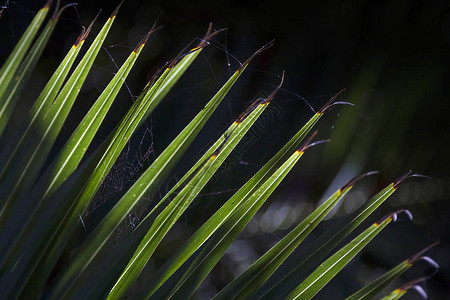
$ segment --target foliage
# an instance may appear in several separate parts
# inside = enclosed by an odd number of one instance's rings
[[[102,124],[108,120],[106,116],[153,30],[138,44],[105,88],[64,145],[51,157],[56,141],[117,15],[119,7],[109,17],[75,68],[71,71],[92,29],[92,25],[82,31],[24,118],[19,128],[14,128],[11,121],[12,112],[65,7],[56,10],[40,32],[51,6],[50,0],[37,14],[0,70],[0,133],[3,143],[0,159],[0,285],[4,299],[34,298],[59,299],[118,299],[128,294],[144,268],[169,232],[271,102],[283,84],[284,73],[279,84],[270,95],[257,99],[233,122],[194,165],[146,215],[136,228],[111,251],[111,243],[118,228],[136,206],[144,203],[145,197],[154,197],[160,183],[164,182],[225,97],[255,56],[270,47],[272,43],[265,45],[241,65],[193,119],[134,182],[76,249],[70,249],[74,233],[83,223],[81,216],[94,198],[122,152],[145,121],[211,40],[219,31],[213,31],[211,25],[198,45],[189,50],[184,50],[155,74],[108,137],[95,149],[88,151]],[[313,212],[251,266],[216,295],[216,299],[245,298],[273,298],[309,299],[317,293],[374,238],[401,213],[410,214],[406,211],[395,212],[372,225],[321,263],[343,240],[395,191],[403,180],[414,175],[407,173],[387,186],[369,200],[360,210],[325,233],[308,246],[300,260],[292,253],[361,178],[375,173],[370,172],[352,179],[335,192]],[[249,180],[226,202],[165,262],[148,282],[136,292],[138,298],[187,298],[191,296],[268,198],[308,149],[323,142],[313,142],[314,133],[304,140],[321,117],[334,105],[350,103],[337,101],[338,93],[327,103]],[[385,274],[381,279],[352,295],[350,299],[361,299],[380,291],[418,259],[418,255]],[[69,247],[70,259],[63,258]]]

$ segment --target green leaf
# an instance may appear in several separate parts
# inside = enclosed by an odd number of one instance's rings
[[[4,104],[0,111],[0,135],[2,134],[8,123],[15,105],[31,75],[50,37],[54,30],[63,11],[68,7],[75,5],[76,4],[69,4],[60,9],[56,8],[55,13],[54,14],[45,27],[20,65],[14,77],[10,82],[0,102]]]
[[[299,144],[321,117],[328,108],[336,104],[335,100],[337,95],[336,95],[300,129],[290,141],[264,166],[243,186],[193,235],[157,272],[151,282],[147,285],[149,289],[148,296],[153,294],[199,247],[226,221],[247,198],[247,197],[253,193],[262,182],[266,181],[281,164],[297,148]]]
[[[408,290],[403,290],[397,289],[393,291],[388,295],[382,298],[381,300],[396,300],[401,298],[407,291]]]
[[[115,18],[114,13],[105,24],[89,49],[81,61],[78,65],[52,105],[47,112],[43,120],[38,125],[41,131],[32,132],[34,138],[31,145],[26,154],[22,156],[19,165],[11,176],[8,175],[8,180],[2,184],[1,194],[6,196],[5,204],[2,208],[0,215],[2,222],[8,214],[7,213],[11,208],[11,204],[16,205],[18,208],[23,201],[13,201],[17,199],[26,199],[31,185],[35,180],[59,132],[88,73]],[[17,296],[23,287],[23,282],[17,285],[16,284],[20,277],[29,276],[19,272],[15,272],[10,281],[5,292],[6,295],[10,294]],[[31,272],[31,269],[26,270]]]
[[[161,206],[185,181],[191,178],[194,173],[200,169],[209,158],[217,152],[217,157],[207,172],[211,174],[214,170],[218,168],[225,158],[242,138],[256,120],[268,105],[270,98],[268,99],[259,99],[248,108],[225,132],[183,177],[164,197],[155,207]],[[107,262],[102,265],[102,267],[96,269],[97,272],[86,271],[79,276],[80,281],[86,284],[78,283],[78,287],[87,285],[95,287],[95,291],[84,288],[82,293],[74,297],[81,298],[87,298],[99,290],[105,290],[107,287],[112,288],[112,280],[118,276],[126,264],[123,257],[129,255],[128,260],[130,259],[135,249],[130,253],[130,249],[139,242],[137,235],[142,239],[153,223],[155,217],[153,216],[157,210],[154,208],[145,218],[133,232],[130,237],[124,241],[125,247],[113,254],[115,263]],[[117,261],[124,261],[122,269],[116,267]],[[117,271],[104,272],[105,268],[112,268]],[[99,282],[102,286],[94,286],[91,282]],[[107,276],[106,280],[102,280],[104,276]],[[74,292],[79,289],[73,288]],[[193,193],[190,197],[196,196]],[[141,233],[136,235],[136,231]],[[207,178],[203,177],[204,182]],[[117,276],[113,276],[118,272]],[[109,286],[106,282],[110,282]],[[189,187],[192,184],[188,183]],[[97,256],[101,255],[100,252]]]
[[[69,71],[83,43],[84,29],[83,31],[75,44],[71,48],[52,77],[47,84],[30,110],[20,129],[15,133],[6,146],[2,154],[4,159],[2,164],[4,168],[1,174],[3,174],[7,171],[7,167],[14,158],[17,152],[23,151],[22,149],[26,148],[26,140],[25,138],[35,122],[39,122],[38,120],[43,117],[44,112],[50,107],[51,103],[54,99]],[[8,226],[3,228],[0,231],[0,256],[6,260],[7,256],[4,249],[11,249],[13,245],[12,240],[8,237],[4,238],[5,231],[16,229],[17,225],[13,224],[19,224],[21,228],[25,228],[22,218],[17,217],[17,213],[21,214],[28,210],[26,208],[32,208],[31,203],[35,203],[35,201],[30,201],[30,203],[11,213],[14,217],[8,221]],[[13,137],[19,137],[16,139]]]
[[[21,127],[17,131],[14,136],[17,136],[17,140],[13,137],[3,153],[4,162],[0,177],[8,173],[10,165],[18,162],[25,151],[33,146],[28,142],[35,133],[36,126],[44,119],[45,114],[49,109],[65,79],[75,59],[81,48],[88,33],[83,28],[83,30],[75,43],[71,48],[41,93],[29,112]],[[20,235],[17,230],[25,230],[28,228],[23,224],[29,221],[28,216],[35,207],[36,203],[40,200],[28,194],[17,204],[12,208],[6,217],[8,226],[3,227],[0,231],[0,253],[1,261],[0,265],[4,265],[5,261],[10,259],[10,254],[16,255],[19,249],[17,245]],[[15,240],[10,237],[15,235]]]
[[[41,176],[40,180],[47,182],[46,186],[40,186],[41,194],[39,198],[45,198],[55,190],[77,167],[104,118],[116,96],[122,86],[124,81],[140,53],[148,35],[136,48],[116,74],[81,122],[61,151],[55,162],[51,167],[52,170]],[[8,228],[10,233],[5,239],[10,243],[5,243],[12,249],[14,249],[15,244],[22,245],[18,240],[20,236],[17,231],[12,230],[14,223],[19,225],[15,227],[25,228],[32,222],[33,216],[30,216],[29,210],[21,208],[20,210],[12,213],[14,220],[10,220]],[[41,200],[29,204],[30,208],[34,208],[34,212],[38,211],[43,201]],[[3,234],[0,234],[0,240],[3,240]]]
[[[402,274],[406,271],[416,262],[422,259],[432,264],[433,267],[437,270],[439,267],[434,261],[427,257],[423,257],[422,255],[431,248],[435,246],[439,242],[436,242],[415,254],[408,259],[402,262],[378,278],[355,293],[345,299],[348,300],[367,300],[372,299],[380,292],[391,282]]]
[[[372,299],[376,295],[385,287],[396,278],[398,277],[411,267],[411,265],[407,259],[401,263],[374,281],[357,292],[346,298],[347,300],[366,299]]]
[[[402,181],[410,175],[410,171],[389,185],[373,197],[360,209],[354,213],[355,217],[349,216],[323,234],[303,250],[290,256],[280,267],[255,295],[254,298],[273,299],[282,299],[297,286],[298,280],[305,277],[311,269],[318,265],[323,258],[329,253],[347,236],[360,224],[394,192]]]
[[[114,132],[107,140],[109,144],[104,150],[104,154],[90,176],[84,188],[73,197],[74,206],[69,211],[70,215],[64,218],[68,220],[64,229],[62,229],[60,235],[68,237],[68,232],[72,231],[78,220],[78,216],[83,212],[85,208],[97,191],[109,171],[134,132],[145,119],[156,107],[160,102],[164,96],[187,69],[203,48],[203,42],[198,46],[185,55],[180,60],[176,59],[172,62],[170,67],[166,68],[156,81],[148,83],[144,90],[135,102]],[[58,246],[60,249],[65,242],[61,241]],[[206,39],[213,35],[208,33]]]
[[[166,84],[164,88],[169,90],[172,85],[191,64],[202,48],[198,48],[196,51],[188,53],[180,60],[174,60],[175,67],[167,68],[157,80],[148,83],[144,90],[135,102],[121,122],[95,153],[87,165],[80,170],[68,184],[63,184],[59,191],[45,200],[40,215],[35,217],[34,223],[41,226],[32,229],[28,236],[33,238],[30,244],[32,251],[25,246],[27,259],[20,261],[23,268],[35,270],[32,278],[29,282],[29,287],[23,292],[38,291],[51,272],[66,244],[69,240],[73,231],[76,227],[80,216],[90,198],[86,196],[85,203],[80,203],[80,191],[86,190],[86,183],[93,180],[92,175],[100,168],[104,171],[111,168],[123,148],[134,131],[142,121],[144,114],[155,109],[161,99],[153,97],[162,93],[160,89],[163,83],[170,77],[170,84]],[[176,68],[178,76],[174,76],[170,71]],[[101,183],[104,177],[100,176],[96,179]],[[79,214],[72,212],[80,210]]]
[[[161,213],[157,218],[138,248],[130,263],[113,288],[110,293],[109,298],[113,299],[118,297],[125,292],[128,288],[135,280],[164,236],[193,200],[223,162],[239,141],[243,136],[230,132],[229,138],[224,138],[223,145],[220,145],[211,156],[206,160],[205,165],[201,167],[191,180],[174,199]],[[222,88],[196,117],[158,158],[153,165],[161,161],[164,165],[160,166],[150,167],[149,175],[154,173],[153,177],[165,169],[161,167],[166,165],[171,161],[166,157],[172,157],[176,152],[186,147],[179,143],[185,140],[193,133],[197,133],[212,112],[242,73],[249,62],[248,60],[228,81]],[[141,195],[149,188],[151,183],[156,182],[155,179],[149,176],[144,177],[147,172],[146,171],[126,195]],[[127,215],[132,206],[125,213],[122,218]],[[147,184],[145,189],[140,186]],[[163,155],[167,156],[162,159]],[[139,200],[139,196],[135,197]],[[238,128],[239,124],[235,127]]]
[[[0,190],[0,195],[6,199],[5,203],[0,212],[0,225],[4,219],[5,212],[9,211],[11,202],[20,197],[26,197],[32,184],[36,179],[47,156],[60,131],[67,116],[82,86],[108,32],[115,18],[114,14],[107,21],[83,58],[76,68],[47,112],[44,118],[36,127],[35,131],[30,133],[31,134],[29,147],[24,154],[20,156],[20,160],[17,166],[12,170],[13,174],[8,174]],[[20,206],[20,200],[16,205]]]
[[[51,181],[44,196],[48,193],[52,193],[78,166],[93,138],[98,130],[118,93],[119,92],[145,44],[149,36],[148,34],[138,45],[129,56],[99,97],[71,136],[59,155],[55,163],[53,171],[50,175]]]
[[[279,184],[300,158],[308,147],[311,140],[315,135],[314,133],[307,142],[300,148],[293,153],[265,182],[261,183],[255,191],[250,195],[244,201],[238,208],[208,240],[202,248],[200,252],[192,263],[190,264],[188,269],[178,281],[172,290],[168,290],[169,294],[166,295],[167,291],[163,291],[164,295],[157,294],[152,295],[156,298],[165,297],[172,297],[176,298],[183,297],[189,297],[203,280],[222,256],[234,240]]]
[[[404,211],[400,211],[389,215],[371,226],[324,262],[286,297],[286,299],[310,299],[315,295],[343,268],[383,229],[392,221],[396,221],[398,213]]]
[[[17,159],[17,153],[23,151],[27,146],[27,138],[29,135],[30,130],[36,126],[34,122],[40,122],[44,117],[44,115],[51,105],[65,80],[84,42],[85,34],[85,30],[83,27],[83,30],[76,41],[70,49],[48,82],[31,108],[21,126],[10,138],[7,144],[1,153],[0,160],[1,161],[0,182],[3,180],[5,174],[9,171],[9,167],[13,160]]]
[[[347,193],[359,179],[373,173],[368,173],[354,178],[332,195],[312,213],[281,240],[254,263],[246,270],[231,282],[214,297],[214,299],[232,299],[236,298],[243,299],[247,299],[253,295],[260,287],[273,273],[281,264],[298,246],[323,219],[328,213]]]
[[[0,70],[0,124],[3,124],[3,119],[8,106],[5,95],[8,87],[11,81],[16,75],[16,71],[19,67],[31,44],[46,16],[51,5],[52,0],[49,0],[38,12],[26,30],[8,58],[7,59]],[[5,127],[0,127],[0,136],[4,128]]]

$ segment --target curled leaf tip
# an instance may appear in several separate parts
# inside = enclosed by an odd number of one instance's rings
[[[259,49],[249,58],[239,67],[238,72],[242,71],[242,69],[246,67],[255,57],[264,51],[270,48],[274,45],[275,40],[274,39],[272,40],[263,46]]]
[[[398,288],[399,292],[403,292],[411,289],[416,291],[423,299],[427,299],[428,297],[426,293],[422,287],[419,284],[425,281],[426,281],[427,278],[426,277],[422,277],[417,279],[416,279],[406,283],[400,287]]]
[[[426,276],[423,277],[427,278],[430,278],[436,274],[438,272],[440,267],[439,264],[434,261],[434,260],[427,256],[422,256],[417,259],[420,260],[425,261],[432,269],[431,273],[430,271]]]
[[[69,7],[76,6],[79,4],[77,3],[71,3],[64,6],[60,9],[55,9],[55,11],[52,17],[52,20],[58,20],[61,16],[64,11]],[[56,7],[59,7],[59,2],[58,0],[58,6]]]
[[[311,144],[312,139],[316,136],[318,131],[316,130],[306,141],[302,146],[298,148],[296,152],[301,153],[302,153],[308,149],[308,148],[321,144],[326,143],[331,141],[329,140],[322,140],[312,143]]]
[[[125,0],[122,0],[119,4],[115,9],[112,14],[111,13],[110,19],[115,18],[117,16],[118,12],[124,1]]]
[[[336,100],[346,89],[344,88],[333,96],[318,112],[320,114],[322,114],[331,107],[335,105],[350,105],[355,106],[352,103],[343,101],[336,101]]]
[[[413,217],[409,210],[403,209],[402,209],[395,212],[388,214],[382,218],[377,222],[374,224],[378,226],[379,225],[385,221],[389,219],[390,219],[394,222],[395,222],[399,219],[399,215],[401,214],[405,214],[409,221],[413,220]]]
[[[410,170],[408,171],[403,175],[401,177],[394,181],[393,186],[393,187],[395,190],[398,186],[400,184],[411,175],[412,171],[413,170]]]
[[[322,140],[315,142],[314,142],[310,144],[309,145],[307,148],[316,146],[322,144],[327,143],[332,141],[329,139],[325,139],[327,140]]]
[[[343,191],[352,187],[356,184],[356,182],[365,177],[380,173],[378,172],[380,171],[370,171],[363,174],[356,176],[349,181],[343,186],[342,186],[340,190]]]
[[[428,296],[424,289],[422,287],[418,285],[414,285],[409,287],[406,289],[411,289],[416,291],[423,299],[428,299]]]
[[[421,250],[417,253],[412,256],[408,259],[408,262],[411,263],[411,264],[420,259],[423,254],[435,246],[440,243],[440,241],[436,241],[438,242],[435,242]]]
[[[410,170],[407,172],[402,176],[394,182],[393,187],[394,188],[396,189],[400,183],[401,183],[408,178],[412,178],[414,177],[419,178],[423,178],[431,180],[432,178],[426,175],[418,174],[410,174],[413,172]]]

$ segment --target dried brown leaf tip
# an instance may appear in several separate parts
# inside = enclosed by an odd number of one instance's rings
[[[53,0],[48,0],[44,6],[43,5],[42,9],[49,9],[53,2]]]
[[[122,5],[124,1],[125,0],[122,0],[119,4],[115,9],[109,18],[112,19],[116,17],[120,8]]]
[[[147,33],[137,45],[134,49],[133,52],[135,52],[135,53],[142,47],[146,44],[151,34],[157,31],[163,27],[161,26],[160,26],[156,28],[155,29],[155,25],[154,25],[151,30]]]
[[[376,226],[380,225],[380,224],[389,219],[390,219],[394,222],[396,222],[398,219],[399,221],[399,216],[405,215],[409,221],[413,219],[413,217],[409,210],[403,209],[389,214],[380,219],[379,221],[375,223]]]
[[[199,49],[203,48],[208,45],[210,40],[216,35],[222,32],[227,30],[227,28],[224,28],[219,30],[215,30],[213,31],[212,27],[212,23],[209,23],[208,29],[206,33],[202,39],[201,39],[199,44],[194,48],[190,51],[195,51]]]
[[[430,177],[425,175],[419,174],[411,174],[412,172],[412,170],[410,170],[407,172],[398,179],[395,182],[394,180],[393,187],[395,189],[397,189],[400,184],[405,180],[409,178],[416,177],[429,179],[433,179]]]
[[[342,89],[342,90],[335,94],[317,113],[320,114],[322,114],[327,110],[333,106],[338,105],[349,105],[354,106],[354,104],[349,102],[341,101],[337,101],[337,98],[344,93],[346,89]]]
[[[138,52],[140,48],[144,46],[147,42],[151,34],[156,31],[163,27],[161,26],[155,29],[150,30],[141,40],[136,46],[133,51],[134,53]]]
[[[353,178],[349,181],[343,186],[341,187],[340,192],[342,192],[353,187],[356,183],[356,182],[365,177],[377,174],[380,173],[377,171],[371,171],[357,176]]]
[[[188,51],[187,51],[194,41],[192,41],[187,45],[186,45],[180,53],[173,59],[172,60],[169,65],[169,68],[173,68],[178,61],[185,56],[202,49],[209,44],[209,40],[216,35],[221,32],[226,30],[226,28],[212,32],[212,23],[209,24],[208,30],[205,36],[202,38],[200,43],[195,47]]]
[[[301,154],[305,152],[308,148],[321,144],[329,142],[331,140],[322,140],[315,142],[311,143],[311,142],[316,135],[317,135],[318,131],[315,131],[304,143],[301,147],[299,147],[296,151],[297,154]]]
[[[93,26],[93,25],[98,17],[100,13],[100,11],[97,15],[86,30],[85,30],[84,26],[82,32],[82,33],[77,40],[75,44],[75,46],[78,46],[80,43],[85,41],[91,30]]]
[[[238,123],[236,124],[242,123],[244,119],[260,105],[265,105],[271,102],[281,87],[284,81],[284,76],[285,72],[283,70],[280,83],[271,94],[265,98],[261,98],[261,97],[254,101],[251,105],[247,107],[245,111],[241,113],[234,123]]]
[[[273,40],[263,46],[259,49],[249,58],[241,65],[237,71],[237,72],[241,72],[255,57],[266,50],[270,48],[274,45],[275,40]]]

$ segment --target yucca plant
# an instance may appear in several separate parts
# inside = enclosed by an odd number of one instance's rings
[[[136,46],[57,154],[50,157],[56,141],[118,12],[119,6],[107,20],[79,61],[73,69],[93,25],[82,31],[18,127],[10,120],[13,110],[63,10],[57,7],[45,26],[41,29],[52,4],[49,0],[35,17],[0,70],[0,131],[2,142],[0,163],[0,296],[5,299],[119,299],[131,294],[137,299],[189,299],[249,222],[308,149],[325,141],[313,142],[316,131],[303,141],[323,115],[334,105],[351,103],[338,101],[339,92],[328,102],[261,168],[190,237],[143,285],[133,285],[169,232],[271,102],[283,84],[284,73],[277,88],[266,97],[259,98],[240,114],[196,162],[146,214],[137,226],[116,245],[112,246],[117,230],[132,211],[148,197],[155,198],[160,184],[164,182],[219,105],[255,56],[271,46],[272,42],[262,47],[244,62],[167,147],[162,151],[87,235],[79,245],[73,246],[74,231],[84,225],[82,216],[97,194],[121,153],[145,121],[193,62],[219,31],[213,31],[210,25],[205,36],[191,49],[187,48],[158,71],[147,84],[121,120],[97,148],[87,152],[115,99],[153,30]],[[380,232],[400,215],[413,218],[407,210],[401,210],[387,215],[329,255],[360,224],[393,193],[406,178],[414,176],[409,171],[376,194],[354,214],[343,220],[300,251],[293,252],[361,178],[377,172],[370,172],[349,180],[246,270],[215,295],[214,299],[311,299],[331,280]],[[352,295],[348,299],[368,299],[380,292],[416,262],[423,259],[437,269],[437,264],[427,257],[422,257],[423,250]],[[389,299],[402,296],[415,282],[393,292]]]

